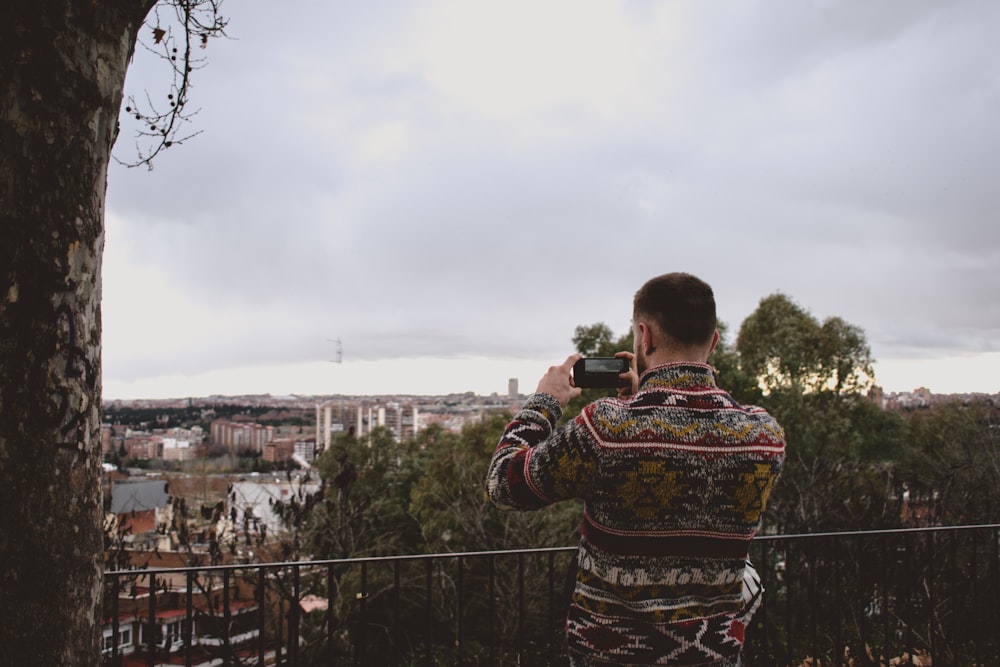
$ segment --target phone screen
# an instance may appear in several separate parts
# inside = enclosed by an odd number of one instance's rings
[[[620,373],[627,369],[622,358],[587,358],[585,361],[585,369],[587,372],[610,373]]]

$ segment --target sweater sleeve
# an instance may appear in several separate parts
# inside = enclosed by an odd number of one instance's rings
[[[559,428],[555,426],[562,414],[561,408],[555,398],[546,394],[533,394],[507,426],[493,455],[486,479],[487,494],[494,505],[503,510],[534,510],[564,499],[583,497],[597,470],[597,459],[589,431],[578,419]]]

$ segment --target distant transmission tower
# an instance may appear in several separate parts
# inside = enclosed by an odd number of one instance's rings
[[[336,354],[335,358],[330,361],[333,363],[342,363],[343,355],[343,351],[341,339],[337,338],[338,339],[328,339],[328,342],[336,342]]]

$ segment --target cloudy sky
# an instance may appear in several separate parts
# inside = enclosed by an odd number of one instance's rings
[[[1000,391],[1000,131],[1000,58],[994,45],[1000,2],[984,1],[842,1],[505,0],[315,1],[244,0],[226,3],[230,39],[212,41],[192,92],[197,137],[157,158],[153,171],[112,166],[109,180],[104,286],[104,386],[107,399],[221,394],[506,392],[509,376],[529,393],[545,367],[566,357],[576,325],[605,322],[618,334],[628,329],[632,294],[646,278],[672,270],[691,271],[714,285],[721,319],[734,331],[766,295],[783,292],[820,320],[836,315],[864,329],[877,361],[877,381],[887,390]],[[139,56],[130,72],[126,92],[154,95],[156,61]],[[123,160],[135,156],[126,125],[115,152]]]

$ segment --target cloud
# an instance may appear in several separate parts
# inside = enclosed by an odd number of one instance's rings
[[[992,3],[891,2],[866,5],[796,1],[723,5],[695,2],[376,2],[350,6],[309,2],[298,14],[259,0],[231,8],[231,40],[211,44],[208,66],[196,74],[199,136],[158,159],[155,172],[111,169],[105,307],[105,374],[129,374],[325,359],[339,336],[356,359],[475,355],[547,358],[565,353],[575,325],[604,321],[617,331],[627,330],[632,293],[647,277],[672,269],[701,274],[716,286],[721,316],[734,332],[763,296],[782,290],[821,318],[837,315],[865,329],[879,359],[993,350],[1000,318],[996,305],[999,195],[991,180],[1000,160],[1000,139],[992,127],[1000,107],[1000,68],[989,47],[1000,9]],[[137,63],[129,82],[140,81],[150,65]]]

